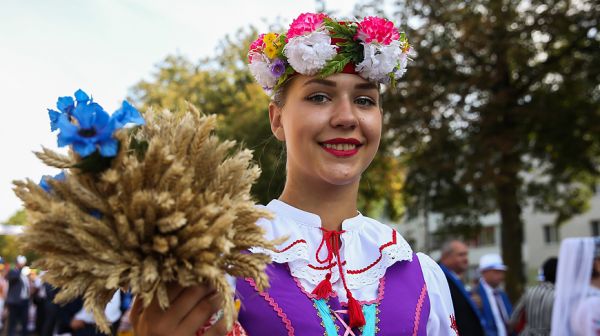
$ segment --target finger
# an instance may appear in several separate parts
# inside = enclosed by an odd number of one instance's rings
[[[133,300],[133,303],[131,307],[130,314],[130,320],[135,329],[138,322],[143,309],[143,306],[140,299],[136,295]]]
[[[167,294],[169,301],[170,302],[171,302],[175,301],[184,290],[185,288],[176,283],[170,283],[167,287]]]
[[[216,292],[205,286],[195,286],[184,289],[179,295],[171,304],[167,312],[171,318],[177,321],[179,325],[198,305],[198,304],[206,299],[211,298]]]
[[[189,312],[181,321],[177,329],[180,333],[185,334],[191,331],[196,332],[205,326],[211,317],[221,309],[222,303],[222,296],[215,292],[209,296],[197,301],[196,305]]]
[[[180,285],[173,284],[168,287],[169,296],[176,297],[170,302],[169,307],[165,309],[161,308],[156,297],[152,301],[146,308],[143,308],[143,303],[141,299],[136,301],[135,321],[134,326],[137,326],[136,330],[143,334],[144,330],[148,329],[153,331],[157,334],[169,334],[178,327],[181,322],[201,299],[210,294],[208,287],[202,286],[198,286],[182,288]]]

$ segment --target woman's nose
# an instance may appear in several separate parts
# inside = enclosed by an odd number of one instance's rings
[[[333,114],[331,119],[331,123],[332,127],[355,128],[358,124],[358,120],[354,110],[354,105],[349,97],[344,97],[337,100],[334,105]]]

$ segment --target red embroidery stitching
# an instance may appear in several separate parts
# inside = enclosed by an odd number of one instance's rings
[[[310,264],[309,263],[308,267],[316,270],[325,270],[330,269],[337,265],[337,262],[333,262],[327,266],[314,266]],[[342,262],[342,266],[345,266],[346,262],[345,260],[343,261]]]
[[[382,245],[379,247],[380,255],[375,261],[366,267],[362,269],[354,270],[347,270],[348,275],[349,274],[358,274],[366,271],[371,268],[379,262],[382,258],[382,253],[383,249],[384,249],[395,244],[396,244],[396,231],[392,229],[392,241]]]
[[[280,250],[275,250],[275,252],[280,253],[284,252],[289,249],[295,245],[299,243],[308,243],[303,239],[299,240],[297,240],[292,243],[286,247]]]
[[[426,284],[424,284],[421,291],[416,308],[414,324],[413,331],[413,336],[416,336],[418,331],[420,321],[420,317],[424,300],[426,296],[427,290]]]
[[[272,306],[274,310],[281,319],[285,326],[288,331],[288,336],[294,336],[294,329],[290,321],[287,316],[269,294],[263,291],[259,291],[256,286],[255,282],[250,278],[245,278],[245,280],[268,302],[270,306]]]
[[[450,324],[451,329],[455,331],[456,335],[459,335],[458,327],[457,326],[456,319],[454,314],[453,313],[450,317],[451,325]]]

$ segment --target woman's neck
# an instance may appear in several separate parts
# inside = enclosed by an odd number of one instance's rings
[[[288,178],[283,191],[279,199],[284,202],[299,209],[318,215],[321,219],[321,224],[324,229],[331,230],[340,230],[343,220],[357,216],[357,200],[359,181],[343,186],[325,184],[321,181],[312,183],[306,180],[298,181]]]

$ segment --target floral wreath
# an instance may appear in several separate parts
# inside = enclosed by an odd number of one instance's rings
[[[269,93],[281,86],[291,76],[297,73],[304,75],[326,77],[335,73],[354,73],[370,81],[393,86],[404,75],[409,58],[413,53],[405,33],[399,32],[392,22],[384,18],[369,16],[359,22],[337,21],[321,13],[303,13],[292,22],[287,32],[280,34],[274,33],[262,34],[250,45],[248,54],[249,68],[258,83]]]

